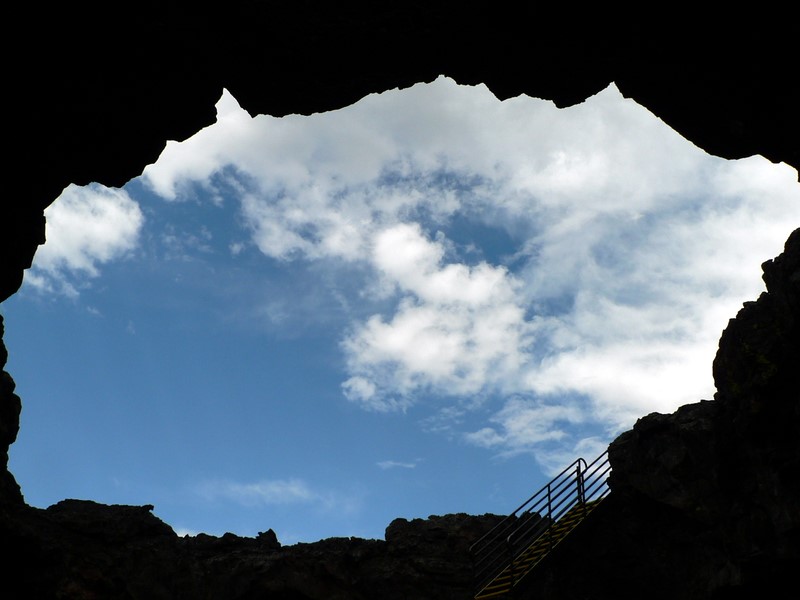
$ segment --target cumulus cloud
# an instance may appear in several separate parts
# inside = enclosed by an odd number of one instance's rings
[[[75,296],[83,282],[99,275],[100,265],[123,257],[135,248],[144,219],[140,206],[123,190],[113,189],[98,185],[83,187],[70,185],[54,203],[46,209],[46,243],[38,249],[31,269],[26,272],[26,282],[41,291],[53,291]]]
[[[249,117],[226,92],[218,106],[219,122],[182,144],[171,144],[143,176],[146,184],[169,200],[181,200],[198,183],[210,189],[221,182],[237,191],[240,215],[252,241],[268,259],[295,265],[307,261],[362,265],[370,274],[369,286],[354,293],[350,301],[379,298],[389,303],[369,317],[355,317],[341,344],[347,368],[342,389],[346,397],[371,410],[402,411],[422,402],[434,402],[442,415],[453,401],[464,411],[463,397],[493,398],[488,422],[463,434],[469,442],[501,452],[533,451],[546,464],[564,447],[589,447],[655,409],[664,412],[713,394],[711,364],[720,332],[742,304],[761,293],[760,263],[778,254],[789,232],[800,223],[800,198],[794,170],[756,157],[733,162],[709,157],[611,86],[580,105],[559,111],[552,103],[522,96],[499,103],[484,86],[464,87],[442,77],[432,83],[368,98],[337,112],[306,117]],[[464,241],[454,229],[457,217],[505,235],[502,252],[493,254],[479,235]]]
[[[525,354],[526,326],[523,309],[517,302],[515,281],[504,268],[481,263],[471,268],[463,264],[443,264],[444,250],[442,244],[428,240],[417,224],[398,224],[379,233],[375,238],[372,261],[379,274],[400,290],[401,300],[390,321],[376,314],[358,327],[343,343],[351,372],[356,374],[343,385],[346,396],[370,408],[381,410],[407,406],[416,391],[432,388],[439,393],[465,395],[477,393],[490,384],[502,389],[503,383],[520,369]]]

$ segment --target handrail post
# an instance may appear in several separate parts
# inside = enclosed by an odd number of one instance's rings
[[[551,487],[551,483],[547,483],[547,517],[550,524],[552,523],[552,504]]]
[[[515,559],[513,547],[509,536],[506,541],[508,550],[509,557],[509,561],[510,583],[511,589],[513,589],[515,585]]]
[[[551,485],[552,484],[548,483],[547,488],[547,514],[548,522],[547,527],[548,541],[548,545],[551,552],[553,545],[552,542],[552,530],[554,523],[552,515],[552,494]]]

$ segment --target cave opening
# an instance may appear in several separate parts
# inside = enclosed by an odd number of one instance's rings
[[[639,416],[712,396],[711,363],[719,333],[741,304],[761,291],[759,263],[777,254],[800,215],[795,171],[757,157],[732,162],[707,156],[612,87],[569,109],[522,96],[499,102],[483,86],[467,87],[443,79],[366,98],[348,108],[309,117],[251,118],[226,94],[218,105],[218,122],[182,144],[169,143],[159,161],[122,189],[70,188],[49,210],[50,231],[22,290],[3,304],[11,371],[24,402],[20,437],[11,449],[11,468],[30,504],[44,506],[68,496],[110,503],[154,503],[158,515],[179,531],[251,535],[272,527],[286,543],[339,535],[379,537],[391,518],[449,512],[503,512],[565,462],[601,447]]]

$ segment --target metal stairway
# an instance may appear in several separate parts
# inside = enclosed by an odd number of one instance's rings
[[[608,493],[607,476],[611,469],[605,452],[588,465],[582,457],[576,460],[471,547],[476,600],[499,598],[510,595],[516,585],[570,532],[594,510]]]

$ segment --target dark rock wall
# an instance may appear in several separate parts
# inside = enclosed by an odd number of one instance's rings
[[[627,14],[602,4],[591,9],[530,3],[514,10],[493,3],[474,10],[428,2],[380,3],[365,11],[339,3],[229,1],[212,10],[191,2],[116,2],[101,10],[83,3],[17,4],[5,25],[16,34],[5,38],[7,189],[0,206],[0,302],[16,291],[38,245],[44,242],[43,211],[69,183],[121,186],[157,158],[167,139],[184,139],[215,120],[214,105],[224,87],[251,113],[304,114],[344,107],[366,95],[447,75],[464,84],[484,83],[501,99],[524,93],[567,106],[581,101],[612,83],[699,146],[726,159],[758,154],[800,169],[799,93],[794,73],[800,25],[766,2],[746,10],[703,16],[673,4]],[[633,589],[652,597],[693,598],[741,594],[776,579],[798,561],[798,486],[798,235],[796,231],[782,256],[764,264],[768,293],[745,307],[723,333],[714,369],[718,392],[714,401],[683,407],[673,415],[649,415],[611,446],[614,493],[594,520],[574,536],[583,543],[566,543],[530,585],[545,598],[609,597]],[[43,511],[27,507],[6,462],[19,427],[20,401],[5,367],[7,354],[0,341],[0,542],[15,555],[9,570],[47,595],[71,598],[252,597],[256,590],[274,598],[451,597],[466,593],[458,566],[409,566],[393,537],[400,524],[389,528],[386,542],[339,540],[282,554],[264,540],[218,539],[179,540],[144,507],[116,509],[69,503]],[[382,578],[397,595],[375,595]],[[581,578],[565,567],[571,559],[582,564]],[[426,576],[440,582],[421,593]],[[587,592],[601,581],[603,593]]]
[[[19,428],[19,419],[21,411],[21,400],[14,392],[15,384],[12,378],[4,369],[8,356],[7,350],[2,339],[4,331],[4,323],[2,315],[0,315],[0,505],[7,503],[14,504],[21,504],[23,500],[20,489],[13,476],[8,469],[8,449],[16,439]]]
[[[783,255],[762,264],[767,291],[754,302],[747,302],[723,332],[713,368],[718,391],[713,400],[683,406],[671,415],[654,413],[638,420],[633,429],[620,435],[609,447],[611,496],[597,510],[528,581],[529,598],[601,598],[645,596],[652,599],[783,598],[793,584],[800,557],[800,228],[787,241]],[[580,565],[580,578],[575,576],[576,565]]]

